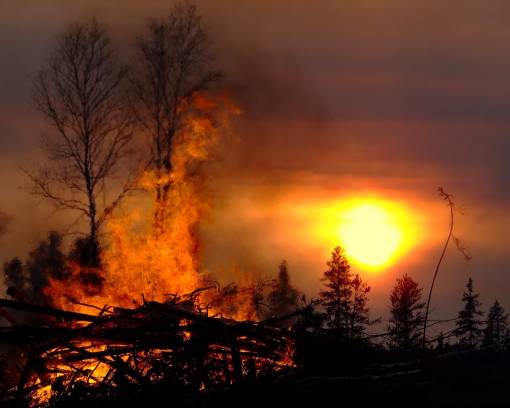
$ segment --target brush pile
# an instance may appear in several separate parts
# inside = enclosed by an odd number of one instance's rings
[[[218,316],[209,316],[207,310],[201,310],[197,305],[197,292],[184,296],[173,296],[163,303],[148,301],[132,309],[105,307],[94,314],[81,313],[49,307],[41,307],[18,301],[0,299],[0,310],[14,325],[0,328],[0,344],[18,348],[24,357],[19,383],[8,397],[18,406],[58,406],[58,401],[66,401],[66,407],[71,399],[106,398],[115,395],[130,395],[156,387],[164,387],[170,392],[197,392],[224,389],[234,384],[249,381],[267,372],[274,373],[290,364],[291,342],[288,332],[267,322],[236,321]],[[16,317],[6,310],[40,315],[35,324],[16,324]]]

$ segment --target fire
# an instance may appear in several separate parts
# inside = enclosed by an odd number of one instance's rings
[[[138,190],[143,193],[132,196],[108,220],[103,230],[106,241],[102,255],[102,269],[96,273],[103,279],[102,289],[98,291],[91,290],[78,279],[51,282],[46,292],[58,306],[77,309],[76,303],[68,303],[70,298],[102,308],[105,304],[129,307],[135,302],[140,303],[144,300],[164,301],[168,295],[188,293],[200,287],[204,277],[200,270],[198,228],[211,206],[211,197],[207,190],[207,176],[202,169],[214,156],[216,148],[226,133],[230,117],[240,112],[226,97],[201,94],[195,97],[188,107],[191,113],[173,140],[171,171],[165,174],[152,169],[143,171],[138,180]],[[158,201],[155,196],[155,186],[165,184],[170,186],[167,197]],[[84,269],[78,265],[70,265],[74,277],[81,275]]]
[[[118,308],[96,317],[68,311],[66,318],[79,320],[83,325],[76,326],[56,320],[45,326],[47,336],[25,367],[29,369],[18,390],[28,397],[30,407],[48,406],[75,391],[82,397],[89,395],[109,395],[127,386],[137,389],[173,378],[182,386],[191,389],[206,391],[241,381],[246,377],[253,378],[268,369],[279,370],[294,365],[292,357],[293,343],[288,331],[284,328],[252,322],[243,322],[205,315],[196,304],[197,298],[196,294],[175,297],[164,303],[150,301],[137,308]],[[13,335],[24,328],[13,327]],[[48,308],[50,314],[58,309]]]
[[[63,280],[51,280],[45,292],[57,307],[99,316],[94,323],[78,321],[64,323],[65,328],[80,331],[73,343],[67,342],[44,353],[45,369],[49,376],[47,381],[38,373],[26,384],[36,390],[31,397],[32,407],[49,401],[57,394],[60,382],[67,389],[78,379],[93,387],[113,380],[111,372],[120,364],[139,382],[158,377],[150,369],[171,358],[180,358],[181,348],[193,350],[197,341],[214,341],[215,330],[199,328],[203,318],[219,321],[211,327],[223,327],[220,333],[237,324],[246,330],[237,320],[260,320],[259,302],[268,282],[257,281],[249,274],[242,275],[241,283],[202,292],[201,288],[212,284],[200,266],[199,226],[212,205],[203,168],[214,155],[216,146],[221,142],[229,116],[239,112],[223,98],[215,99],[202,95],[194,100],[192,113],[173,141],[171,172],[164,174],[153,169],[144,171],[138,179],[138,192],[110,217],[103,230],[106,239],[101,256],[101,268],[96,270],[69,262],[71,276]],[[210,370],[209,381],[230,384],[245,371],[254,373],[269,364],[292,365],[290,343],[282,336],[280,340],[268,339],[277,352],[256,357],[259,340],[251,335],[253,330],[264,330],[254,322],[253,328],[240,335],[221,337],[203,350],[207,357],[203,365]],[[129,337],[107,339],[107,332],[116,327],[139,336],[148,336],[146,341],[135,344],[156,344],[147,350],[133,348]],[[157,186],[169,186],[164,201],[156,197]],[[150,336],[159,327],[163,334],[154,339]],[[185,315],[168,316],[176,310]],[[285,331],[268,331],[285,336]],[[95,340],[86,340],[85,331]],[[146,369],[140,369],[142,360]],[[173,363],[167,363],[170,370]],[[162,339],[170,342],[167,346]]]
[[[236,276],[238,276],[238,282],[230,284],[217,291],[210,292],[205,295],[205,299],[211,307],[211,312],[239,321],[259,321],[261,318],[261,309],[264,293],[271,283],[271,280],[258,279],[252,274],[236,269]]]

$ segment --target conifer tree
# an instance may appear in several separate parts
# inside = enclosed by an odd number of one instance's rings
[[[481,302],[478,300],[479,294],[473,291],[473,282],[470,277],[466,286],[466,289],[463,294],[462,299],[465,307],[460,311],[459,311],[456,323],[457,328],[455,332],[459,342],[459,344],[474,347],[478,346],[482,335],[482,322],[480,318],[483,314],[480,310]]]
[[[488,314],[486,325],[484,331],[484,337],[483,342],[484,346],[495,347],[496,349],[500,349],[504,347],[507,341],[509,335],[508,320],[508,315],[497,300],[491,307]]]
[[[390,296],[391,306],[391,316],[388,328],[390,339],[389,346],[395,348],[409,349],[419,346],[421,331],[421,327],[423,323],[423,309],[426,303],[422,301],[422,290],[414,280],[406,274],[402,278],[398,278],[395,286]]]
[[[369,308],[367,307],[368,295],[370,288],[365,282],[364,283],[358,274],[356,274],[351,281],[353,295],[352,302],[352,310],[350,314],[350,318],[349,337],[357,339],[361,338],[364,333],[366,327],[372,323],[369,318]]]
[[[268,295],[269,307],[269,312],[271,316],[283,316],[292,313],[297,307],[299,292],[294,288],[290,282],[290,278],[287,263],[286,261],[282,261],[280,265],[278,276],[273,289]]]
[[[350,265],[342,248],[337,247],[333,250],[331,259],[327,264],[328,270],[324,272],[322,280],[324,283],[325,289],[320,292],[321,303],[325,310],[325,321],[328,327],[334,330],[341,336],[348,339],[357,339],[361,338],[367,325],[372,324],[369,320],[369,310],[367,306],[368,296],[370,289],[361,279],[357,274],[353,275],[350,269]]]

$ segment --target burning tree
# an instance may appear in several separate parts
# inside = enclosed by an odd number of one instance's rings
[[[208,91],[211,84],[217,81],[219,74],[210,68],[209,38],[195,6],[188,4],[178,4],[167,18],[152,21],[145,36],[138,40],[137,56],[131,77],[131,108],[141,130],[147,137],[149,155],[146,166],[137,183],[140,194],[125,202],[109,220],[106,228],[109,238],[109,245],[102,257],[106,278],[102,301],[129,306],[135,296],[162,301],[166,294],[180,294],[192,291],[205,284],[199,263],[199,224],[210,208],[211,198],[208,192],[208,164],[214,156],[215,149],[227,128],[230,115],[238,111],[226,98]]]
[[[127,192],[127,187],[103,206],[99,204],[98,196],[106,192],[105,185],[108,180],[117,175],[123,161],[127,155],[132,133],[132,121],[126,110],[123,86],[128,71],[119,64],[105,28],[95,22],[74,25],[60,36],[47,66],[39,71],[33,82],[33,98],[35,105],[52,127],[53,132],[45,136],[43,141],[49,162],[34,171],[25,171],[31,181],[31,192],[51,202],[59,209],[72,210],[87,218],[89,224],[86,250],[89,266],[99,265],[98,240],[98,231],[107,216]]]
[[[168,202],[171,198],[170,190],[174,183],[172,173],[176,166],[174,152],[177,143],[176,136],[185,130],[190,115],[196,107],[196,98],[220,78],[219,72],[211,68],[210,39],[195,5],[179,2],[167,18],[159,20],[154,19],[149,25],[145,36],[138,40],[135,70],[131,78],[133,93],[133,109],[139,124],[148,137],[149,157],[150,169],[155,172],[151,180],[156,199],[154,222],[157,230],[162,231],[166,226],[165,220],[168,215]]]
[[[83,263],[80,253],[87,248],[87,242],[78,241],[71,256],[70,283],[51,278],[48,291],[59,307],[78,308],[69,298],[96,305],[115,304],[130,307],[135,299],[165,300],[167,294],[180,294],[190,292],[202,286],[203,281],[199,268],[199,224],[210,207],[205,166],[210,160],[226,126],[229,115],[238,110],[224,97],[205,92],[220,76],[209,68],[209,39],[194,5],[177,5],[167,19],[153,21],[146,36],[138,41],[138,57],[128,83],[130,90],[129,116],[125,113],[120,91],[127,77],[126,69],[118,67],[104,30],[95,23],[74,28],[62,42],[74,53],[73,45],[78,48],[76,58],[70,60],[79,68],[82,61],[91,61],[91,69],[97,69],[97,75],[79,71],[77,88],[78,114],[82,105],[89,107],[82,115],[85,120],[91,106],[96,108],[95,99],[81,101],[79,90],[90,89],[92,96],[100,84],[105,90],[99,109],[104,109],[105,118],[93,116],[91,125],[82,129],[72,121],[67,130],[67,112],[54,118],[52,105],[44,111],[54,122],[64,141],[76,136],[76,145],[80,147],[82,133],[91,137],[83,142],[91,159],[85,162],[90,168],[81,166],[80,157],[70,155],[72,174],[72,186],[75,192],[80,169],[84,168],[83,178],[85,185],[94,187],[87,196],[91,215],[91,241],[97,242],[97,229],[101,224],[105,246],[93,266],[100,264],[101,291],[93,293],[94,279],[77,279],[82,275]],[[148,138],[149,162],[101,215],[96,215],[96,195],[103,187],[100,179],[111,175],[126,151],[134,121]],[[56,62],[50,66],[49,74],[43,73],[38,76],[38,101],[47,89],[52,90],[47,84],[57,83],[59,71]],[[50,193],[48,178],[32,176],[38,192]],[[110,161],[99,167],[103,173],[95,173],[106,152],[100,149],[111,146]],[[75,205],[77,198],[59,204]],[[103,132],[98,135],[92,132],[96,128]],[[68,51],[62,58],[75,55]],[[108,119],[110,127],[102,127]],[[54,189],[50,198],[57,198]],[[126,195],[136,189],[136,193]]]

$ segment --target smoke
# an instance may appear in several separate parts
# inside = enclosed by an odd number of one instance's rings
[[[9,228],[9,225],[12,221],[12,217],[10,216],[6,213],[0,210],[0,236],[1,236],[7,232]]]
[[[201,225],[200,263],[204,269],[227,281],[234,279],[239,269],[262,275],[274,274],[282,258],[288,259],[291,274],[299,286],[315,293],[318,279],[331,248],[315,246],[300,218],[292,215],[285,206],[308,201],[323,202],[340,197],[346,192],[378,191],[429,211],[435,185],[447,184],[472,211],[465,218],[469,246],[475,254],[487,254],[485,259],[473,259],[472,271],[486,271],[489,264],[495,281],[504,269],[508,217],[506,209],[508,201],[507,126],[508,99],[504,91],[510,55],[503,53],[508,29],[505,19],[507,5],[452,1],[447,3],[396,1],[389,6],[376,1],[319,2],[292,1],[246,1],[241,8],[232,0],[199,4],[213,34],[218,62],[223,66],[229,91],[244,113],[236,122],[237,143],[224,143],[210,188],[215,198]],[[143,2],[126,1],[121,13],[114,2],[86,1],[68,2],[42,1],[27,6],[5,5],[2,26],[7,34],[0,40],[7,56],[0,69],[3,81],[0,102],[6,113],[1,120],[0,159],[5,210],[17,218],[3,239],[3,256],[26,253],[51,228],[63,229],[74,220],[66,214],[48,219],[49,210],[18,191],[16,161],[32,160],[31,146],[42,128],[28,105],[26,78],[44,59],[54,34],[72,21],[98,16],[112,31],[123,47],[129,50],[147,17],[166,14],[172,5],[158,1]],[[426,283],[428,265],[424,254],[416,262],[401,265]],[[391,281],[398,272],[389,271],[381,290],[381,309],[385,304]],[[447,286],[462,286],[463,274],[452,274]],[[148,203],[140,200],[138,212],[151,211]],[[499,292],[504,285],[493,285],[492,292]],[[143,218],[132,225],[148,225]],[[433,225],[442,228],[440,219]],[[143,290],[135,288],[139,298]]]

